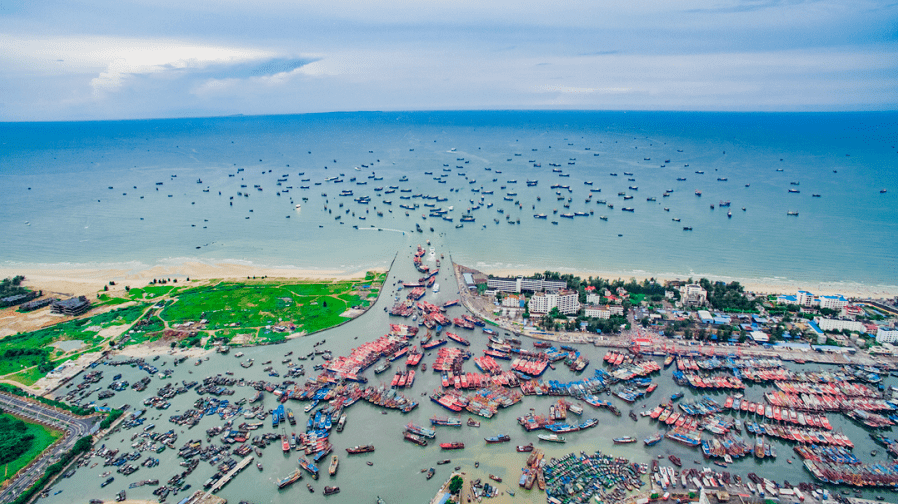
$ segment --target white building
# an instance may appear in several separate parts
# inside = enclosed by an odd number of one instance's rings
[[[811,292],[799,290],[795,296],[783,295],[777,297],[778,304],[793,304],[805,307],[824,308],[836,310],[840,310],[849,303],[842,295],[836,295],[828,296],[824,295],[818,296],[813,295]]]
[[[520,296],[512,294],[510,295],[506,295],[502,300],[501,306],[509,308],[518,308],[521,306],[521,302],[524,298]]]
[[[679,287],[681,297],[681,301],[684,306],[704,306],[707,302],[707,293],[699,284],[690,284]]]
[[[533,295],[530,300],[529,307],[531,313],[545,314],[557,307],[559,312],[563,314],[575,314],[579,311],[581,306],[578,299],[578,292],[571,290],[563,290],[555,292],[549,292]]]
[[[623,307],[620,305],[609,305],[609,309],[612,315],[624,316],[623,315]]]
[[[601,303],[602,301],[602,297],[600,294],[596,293],[588,293],[586,297],[586,302],[591,305],[597,305]]]
[[[769,336],[765,333],[761,331],[752,331],[748,334],[751,339],[757,343],[765,343],[769,342]]]
[[[538,292],[546,290],[557,290],[567,288],[567,283],[563,281],[552,281],[533,278],[524,278],[523,276],[514,278],[489,278],[487,281],[488,288],[504,292],[514,292],[531,291]]]
[[[813,294],[807,291],[799,290],[796,297],[797,303],[802,306],[806,306],[810,307],[814,298]]]
[[[584,313],[586,317],[594,318],[609,319],[611,315],[611,311],[608,306],[604,305],[586,305],[584,308]]]
[[[877,331],[876,337],[876,341],[880,343],[893,343],[898,342],[898,328],[888,328],[880,327]]]
[[[848,302],[843,296],[839,295],[833,296],[820,296],[816,298],[816,304],[818,304],[821,309],[825,308],[835,310],[840,310],[846,306]]]
[[[865,332],[865,328],[863,323],[851,320],[837,319],[832,319],[819,317],[815,317],[814,322],[824,331],[839,331],[846,330],[854,332]]]

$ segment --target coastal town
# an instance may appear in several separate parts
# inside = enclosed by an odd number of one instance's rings
[[[92,445],[32,493],[2,493],[2,503],[52,498],[53,484],[102,467],[100,490],[111,487],[118,502],[151,488],[155,502],[223,502],[232,481],[253,472],[268,473],[270,450],[299,457],[292,469],[274,476],[271,486],[285,493],[305,477],[307,493],[335,498],[358,490],[340,474],[376,465],[379,451],[437,450],[435,462],[420,461],[422,482],[430,481],[444,464],[454,468],[431,502],[515,501],[638,503],[655,502],[828,502],[863,498],[891,500],[898,490],[898,442],[887,434],[898,421],[898,410],[888,378],[898,374],[895,300],[863,300],[805,292],[781,295],[747,293],[740,285],[707,281],[606,280],[547,272],[534,276],[497,277],[451,262],[429,245],[420,245],[389,274],[371,315],[386,321],[377,336],[336,344],[328,331],[279,340],[275,346],[256,347],[231,337],[199,337],[207,353],[178,355],[177,341],[151,359],[105,352],[83,369],[72,369],[46,397],[103,414],[116,412],[116,420],[92,432]],[[379,411],[397,427],[400,435],[380,435],[364,444],[345,445],[341,440],[367,411]],[[744,464],[745,459],[804,468],[802,480],[792,483]],[[61,317],[90,316],[88,299],[75,298],[37,309],[72,310]],[[167,336],[188,339],[204,335],[214,322],[203,319],[184,324]],[[504,446],[519,457],[516,474],[489,461]],[[605,425],[620,426],[604,445],[589,434]],[[203,368],[224,361],[239,364],[205,376]],[[552,451],[569,443],[579,447],[580,454]],[[135,335],[140,317],[122,335]],[[116,395],[140,400],[120,404]],[[389,503],[380,494],[366,500]],[[165,457],[181,466],[174,473]],[[298,329],[282,320],[286,333]],[[867,440],[846,433],[866,432]],[[457,456],[471,451],[475,460]],[[859,447],[879,447],[862,454]]]

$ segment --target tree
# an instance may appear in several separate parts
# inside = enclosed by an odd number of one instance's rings
[[[461,489],[463,485],[464,481],[460,476],[456,475],[451,480],[448,489],[451,494],[457,494]]]

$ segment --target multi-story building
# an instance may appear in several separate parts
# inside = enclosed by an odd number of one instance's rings
[[[863,323],[851,320],[839,319],[832,319],[820,317],[815,317],[814,322],[824,331],[839,331],[846,330],[854,332],[865,332],[865,327]]]
[[[513,308],[518,308],[522,306],[522,301],[526,298],[514,294],[510,294],[503,297],[501,304],[502,307]]]
[[[586,301],[588,304],[595,305],[600,304],[602,301],[602,297],[600,294],[596,293],[588,293],[586,297]]]
[[[682,304],[687,307],[694,306],[704,306],[707,302],[707,292],[699,284],[690,284],[679,287]]]
[[[524,278],[523,276],[514,278],[489,278],[487,281],[487,288],[503,292],[514,292],[519,293],[523,291],[541,292],[542,291],[566,289],[567,283],[563,281],[554,281],[531,278]]]
[[[544,314],[557,307],[559,312],[563,314],[575,314],[579,312],[580,308],[579,297],[576,291],[566,289],[555,292],[549,292],[537,294],[531,297],[529,307],[531,313]]]
[[[789,304],[798,305],[803,307],[816,308],[823,308],[835,310],[841,310],[850,303],[841,295],[826,295],[816,296],[807,291],[799,290],[796,295],[781,295],[777,297],[778,304]]]
[[[876,337],[876,341],[880,343],[893,343],[898,342],[898,328],[891,328],[881,327],[877,329]]]
[[[611,312],[608,306],[598,305],[585,305],[584,308],[584,315],[587,317],[594,318],[609,319],[611,315]]]

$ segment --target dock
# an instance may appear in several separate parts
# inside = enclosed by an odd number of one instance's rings
[[[217,491],[223,487],[235,476],[249,465],[253,461],[254,457],[250,455],[246,457],[242,460],[232,469],[212,486],[209,491],[210,494]]]
[[[198,490],[189,497],[182,500],[177,504],[226,504],[227,500],[223,498],[213,495],[202,490]]]

